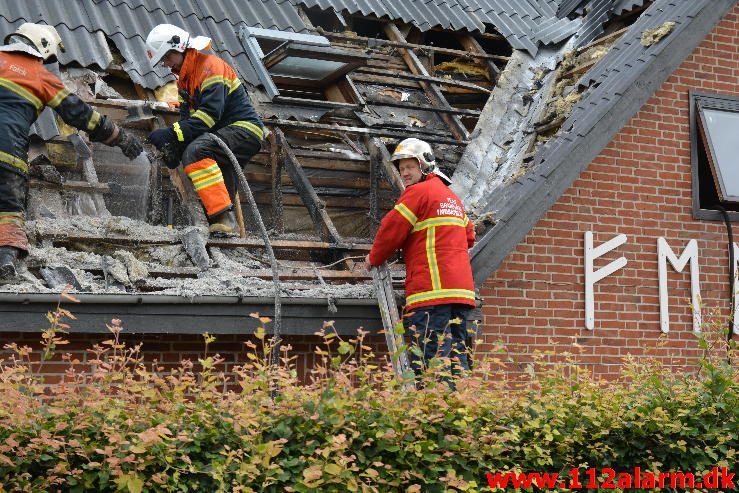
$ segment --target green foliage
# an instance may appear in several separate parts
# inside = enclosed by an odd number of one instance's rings
[[[108,327],[113,337],[90,350],[91,371],[79,372],[71,359],[64,384],[44,386],[36,364],[64,343],[62,318],[71,314],[62,311],[49,315],[53,330],[44,336],[42,353],[34,360],[30,348],[7,344],[14,356],[0,364],[0,491],[118,491],[136,493],[147,491],[336,492],[401,492],[489,491],[485,474],[511,470],[565,472],[574,467],[610,467],[624,471],[636,466],[653,471],[703,471],[716,465],[735,468],[739,446],[739,376],[726,362],[706,358],[694,375],[673,375],[655,363],[625,361],[623,377],[619,382],[598,382],[572,361],[532,365],[527,385],[515,389],[503,384],[503,361],[492,359],[477,363],[477,373],[459,382],[452,392],[430,368],[422,390],[404,392],[388,367],[379,367],[361,332],[358,338],[345,341],[325,326],[322,346],[316,349],[317,364],[309,383],[299,383],[288,345],[277,354],[264,329],[258,330],[256,343],[248,342],[234,382],[220,371],[222,360],[206,349],[216,338],[205,333],[203,357],[196,363],[186,361],[170,372],[143,364],[139,347],[128,347],[120,341],[121,324],[115,319]]]

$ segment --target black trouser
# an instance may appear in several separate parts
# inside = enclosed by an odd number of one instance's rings
[[[28,188],[28,175],[0,165],[0,246],[13,246],[24,252],[28,249],[26,234],[24,230]]]
[[[182,164],[185,166],[207,158],[215,160],[221,170],[227,190],[233,203],[238,186],[238,178],[230,160],[219,144],[212,139],[209,133],[200,136],[187,145],[182,157]],[[243,169],[251,159],[261,148],[261,142],[250,130],[236,126],[227,126],[216,131],[215,134],[223,140],[234,155]]]
[[[25,212],[26,208],[26,198],[28,190],[28,179],[27,175],[0,166],[0,213],[5,212]]]
[[[410,362],[416,374],[421,374],[428,365],[432,358],[439,357],[449,358],[452,364],[445,369],[453,375],[458,375],[464,370],[469,370],[466,343],[467,335],[466,316],[472,307],[462,304],[444,304],[410,309],[404,316],[404,327],[411,340],[411,345],[416,345],[420,348],[422,356],[411,350]]]

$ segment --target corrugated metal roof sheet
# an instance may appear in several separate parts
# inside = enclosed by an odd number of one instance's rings
[[[499,32],[504,35],[514,48],[526,50],[535,55],[538,50],[538,43],[548,44],[554,42],[558,42],[572,35],[579,29],[581,24],[580,20],[558,19],[554,14],[555,2],[544,0],[463,0],[468,6],[467,8],[485,23],[494,25]]]
[[[563,0],[559,7],[557,11],[557,16],[561,18],[567,17],[572,13],[582,4],[586,2],[586,0]]]
[[[393,19],[399,19],[416,26],[422,31],[427,31],[436,27],[452,30],[484,31],[484,26],[481,21],[465,9],[466,0],[407,0],[403,1],[391,0],[294,0],[308,7],[318,7],[324,10],[332,8],[338,11],[345,10],[352,14],[360,13],[365,16],[373,15],[379,18],[385,17]]]
[[[244,52],[237,36],[238,27],[242,22],[249,26],[305,33],[308,29],[292,3],[284,0],[194,0],[187,2],[172,0],[78,0],[61,2],[57,0],[29,0],[22,2],[15,0],[0,0],[0,34],[4,35],[13,31],[21,22],[43,22],[53,25],[58,29],[67,49],[59,58],[63,64],[76,62],[83,66],[96,65],[103,69],[111,63],[112,57],[105,35],[109,38],[125,59],[123,66],[133,81],[147,88],[157,87],[174,78],[166,68],[151,68],[147,57],[144,40],[147,33],[158,23],[173,23],[191,32],[211,36],[214,41],[214,50],[236,69],[247,82],[258,84],[256,73]]]
[[[578,30],[577,37],[577,46],[583,46],[592,41],[602,33],[604,29],[603,25],[609,18],[612,13],[615,6],[616,0],[594,0],[586,5],[586,13],[582,27]]]

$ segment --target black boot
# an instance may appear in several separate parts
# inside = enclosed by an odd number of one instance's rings
[[[8,246],[0,246],[0,280],[10,280],[17,277],[16,264],[18,257],[19,251],[17,248]]]
[[[233,209],[229,209],[209,219],[210,224],[209,231],[210,235],[217,237],[235,237],[239,236],[239,227]]]

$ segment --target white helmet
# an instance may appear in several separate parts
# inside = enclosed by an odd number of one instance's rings
[[[6,36],[4,43],[7,44],[14,37],[18,36],[24,38],[30,42],[42,56],[45,61],[56,61],[59,51],[64,52],[65,50],[58,31],[52,26],[32,23],[23,23],[17,28],[15,32]]]
[[[433,173],[440,177],[446,185],[452,184],[450,178],[440,171],[436,165],[433,150],[428,142],[415,138],[407,138],[399,143],[395,149],[391,159],[392,162],[396,162],[402,159],[411,158],[417,159],[421,172],[424,176]]]
[[[199,50],[209,49],[212,40],[205,36],[198,36],[192,37],[188,32],[183,29],[171,24],[160,24],[153,28],[146,38],[147,54],[153,66],[157,65],[166,54],[168,52],[172,50],[182,53],[188,48],[193,48]]]

